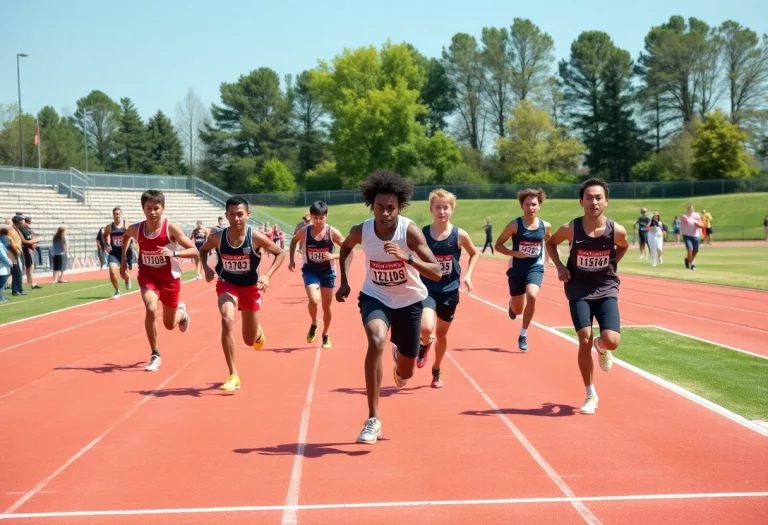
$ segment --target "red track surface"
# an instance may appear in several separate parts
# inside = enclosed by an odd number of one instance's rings
[[[268,338],[266,350],[257,353],[240,344],[238,358],[244,387],[231,396],[216,389],[227,373],[219,343],[220,328],[212,285],[197,280],[184,285],[181,294],[193,317],[189,333],[160,331],[163,367],[154,375],[141,370],[148,356],[138,295],[98,303],[0,328],[0,511],[22,514],[8,523],[102,524],[255,523],[337,524],[342,523],[756,523],[768,517],[768,450],[766,438],[618,366],[607,375],[595,369],[601,407],[594,417],[576,413],[584,397],[573,344],[533,326],[528,334],[532,350],[524,355],[516,350],[517,323],[508,320],[506,313],[463,294],[443,368],[445,389],[429,389],[429,368],[421,369],[403,390],[392,388],[391,363],[386,359],[382,403],[383,438],[372,447],[354,443],[366,415],[363,370],[365,339],[356,305],[356,290],[346,304],[334,303],[333,349],[321,351],[304,341],[307,320],[301,276],[281,269],[266,299],[263,320]],[[752,351],[766,353],[765,293],[622,276],[621,314],[626,323],[659,325]],[[477,269],[474,294],[503,308],[508,299],[502,261],[484,259]],[[561,289],[552,270],[547,272],[536,321],[548,326],[566,326],[571,322]],[[28,513],[86,511],[86,515],[35,517]],[[693,499],[696,494],[743,493],[719,498]],[[573,504],[563,499],[569,493],[577,498],[602,497]],[[358,290],[362,273],[356,262],[353,289]],[[171,508],[165,513],[140,515],[140,511]],[[98,511],[130,511],[122,515],[98,515]],[[297,511],[283,508],[287,503],[300,505]],[[449,499],[455,504],[425,504]],[[393,502],[423,502],[408,507]]]

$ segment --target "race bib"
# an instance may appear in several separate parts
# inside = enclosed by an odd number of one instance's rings
[[[374,285],[389,287],[397,286],[407,283],[407,277],[405,263],[402,261],[384,262],[370,261],[370,271],[371,281]]]
[[[541,253],[541,242],[520,241],[519,246],[519,251],[526,254],[529,257],[539,257]]]
[[[142,263],[147,266],[152,267],[158,268],[163,267],[167,265],[167,258],[158,252],[150,252],[144,251],[141,253],[142,259]]]
[[[435,255],[437,261],[440,265],[442,273],[442,275],[450,275],[452,271],[453,259],[452,255]]]
[[[122,235],[120,236],[113,236],[112,239],[112,243],[117,247],[122,247],[122,239],[123,239]]]
[[[326,248],[316,248],[309,247],[307,250],[307,257],[309,262],[317,263],[322,262],[328,262],[324,257],[323,253],[329,253],[329,250]]]
[[[577,250],[577,257],[576,264],[579,269],[587,271],[599,271],[609,267],[610,250]]]
[[[222,265],[224,270],[230,273],[236,273],[238,274],[247,273],[251,270],[250,257],[249,255],[240,255],[222,254]]]

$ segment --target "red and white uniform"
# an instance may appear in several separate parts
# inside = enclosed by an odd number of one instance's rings
[[[169,219],[164,219],[158,235],[150,236],[145,232],[145,220],[139,224],[137,235],[140,254],[138,265],[138,280],[140,288],[155,291],[163,305],[170,308],[177,308],[179,303],[181,270],[178,259],[161,255],[160,250],[164,247],[172,251],[177,251],[177,244],[171,241],[169,230]]]

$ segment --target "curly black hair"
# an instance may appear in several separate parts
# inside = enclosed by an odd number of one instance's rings
[[[394,171],[385,169],[377,169],[369,175],[361,182],[360,187],[366,206],[372,207],[376,197],[379,194],[393,194],[397,197],[400,211],[407,207],[414,190],[413,184]]]

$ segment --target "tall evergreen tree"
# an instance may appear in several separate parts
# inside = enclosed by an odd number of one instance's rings
[[[287,83],[288,87],[288,96],[292,105],[292,113],[298,150],[298,162],[301,175],[312,169],[323,160],[326,144],[326,134],[322,121],[324,111],[316,94],[311,88],[310,83],[311,72],[305,70],[296,77],[295,84],[289,76]]]
[[[121,107],[119,122],[119,128],[116,141],[117,145],[114,164],[118,171],[122,171],[130,173],[139,173],[151,171],[151,164],[149,158],[149,152],[150,146],[145,127],[138,112],[130,98],[125,97],[120,99]]]
[[[182,145],[170,120],[162,111],[158,110],[156,114],[148,121],[147,128],[147,133],[150,146],[149,155],[149,159],[154,173],[159,173],[175,175],[181,174],[183,169],[183,150]]]

